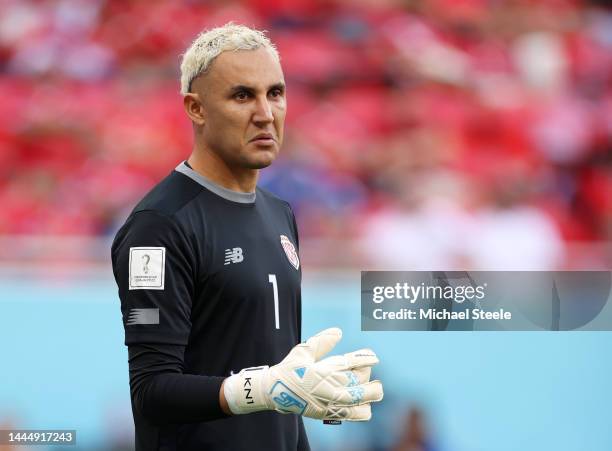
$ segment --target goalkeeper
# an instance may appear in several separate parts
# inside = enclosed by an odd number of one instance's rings
[[[282,145],[286,104],[285,81],[276,48],[262,32],[231,24],[200,34],[183,56],[181,67],[181,88],[184,110],[192,125],[194,142],[190,157],[181,162],[138,203],[116,235],[112,247],[113,271],[118,288],[129,359],[130,386],[136,451],[263,450],[293,451],[310,449],[301,417],[356,421],[369,420],[371,413],[370,403],[382,399],[382,387],[379,381],[369,381],[371,368],[379,360],[370,349],[338,356],[324,357],[342,337],[339,329],[327,329],[301,344],[301,271],[297,225],[289,204],[257,186],[259,171],[273,163]],[[145,103],[134,97],[131,103],[135,108]],[[148,111],[139,112],[146,119]]]

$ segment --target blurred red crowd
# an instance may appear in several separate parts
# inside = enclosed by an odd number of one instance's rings
[[[266,29],[280,51],[288,86],[289,117],[282,159],[263,173],[261,183],[289,200],[296,209],[304,237],[365,236],[379,234],[380,220],[420,217],[415,212],[435,210],[448,229],[453,227],[451,208],[472,219],[487,214],[528,211],[563,241],[612,241],[612,14],[603,3],[560,0],[533,1],[437,0],[425,1],[373,0],[246,0],[242,2],[118,0],[4,0],[0,10],[0,234],[104,235],[112,232],[138,198],[191,152],[191,131],[179,96],[178,69],[181,54],[200,30],[231,21]]]

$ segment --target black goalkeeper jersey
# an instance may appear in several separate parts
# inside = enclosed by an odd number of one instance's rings
[[[117,234],[112,247],[113,272],[119,289],[126,344],[129,350],[131,391],[137,451],[173,450],[286,450],[309,449],[301,417],[261,411],[250,415],[225,416],[219,408],[218,394],[223,378],[246,367],[277,364],[301,338],[301,271],[296,223],[289,204],[259,187],[255,193],[238,193],[216,185],[191,169],[185,162],[181,165],[149,192],[135,208]]]

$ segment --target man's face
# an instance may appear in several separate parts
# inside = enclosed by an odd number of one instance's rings
[[[283,138],[284,121],[286,112],[285,84],[281,66],[272,53],[263,47],[256,50],[243,50],[221,53],[213,62],[207,73],[192,82],[192,91],[200,96],[204,112],[204,121],[202,132],[206,146],[218,155],[231,168],[261,169],[270,165],[278,154]]]

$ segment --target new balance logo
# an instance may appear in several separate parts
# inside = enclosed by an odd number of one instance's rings
[[[239,263],[243,261],[244,259],[243,252],[242,248],[238,247],[233,247],[235,248],[230,248],[225,250],[225,258],[224,265],[228,265],[232,263]]]

